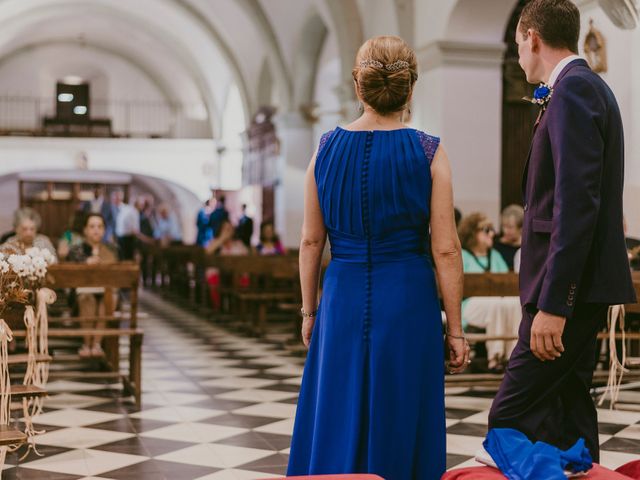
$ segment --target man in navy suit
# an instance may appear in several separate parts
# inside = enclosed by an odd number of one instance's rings
[[[577,55],[580,24],[579,9],[569,0],[532,0],[523,9],[516,35],[521,65],[530,83],[544,83],[546,88],[538,88],[536,96],[541,107],[523,180],[525,218],[523,228],[520,280],[523,315],[517,345],[511,357],[501,386],[492,406],[489,419],[489,428],[516,428],[533,440],[540,440],[567,449],[580,438],[584,438],[594,460],[599,460],[597,413],[589,392],[596,358],[596,335],[605,323],[609,305],[634,303],[636,299],[630,273],[623,230],[623,180],[624,162],[622,121],[615,97],[603,80]]]

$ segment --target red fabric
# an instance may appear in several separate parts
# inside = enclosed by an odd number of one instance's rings
[[[219,288],[220,282],[220,278],[219,271],[211,269],[207,272],[206,277],[209,288],[210,297],[212,308],[217,311],[220,307],[221,302]]]
[[[212,309],[219,310],[221,306],[220,283],[220,273],[218,269],[211,268],[207,270],[206,275],[207,284],[209,285],[209,291]],[[250,274],[244,273],[239,278],[237,288],[250,288]]]
[[[505,480],[506,478],[499,470],[488,467],[469,467],[471,468],[458,469],[447,472],[440,480]],[[640,479],[640,477],[629,477],[594,464],[594,466],[589,472],[587,476],[579,477],[580,479],[599,480],[621,480]]]
[[[640,460],[636,460],[628,463],[616,469],[616,472],[626,476],[635,480],[640,480]]]
[[[381,477],[376,475],[370,474],[336,474],[334,475],[322,475],[300,476],[292,476],[284,477],[285,479],[306,480],[385,480]],[[282,480],[283,476],[278,478],[271,478],[259,479],[262,480]]]

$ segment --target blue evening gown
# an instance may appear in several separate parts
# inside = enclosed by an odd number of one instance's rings
[[[319,200],[331,247],[332,259],[324,277],[323,292],[304,371],[294,428],[287,475],[347,473],[375,473],[388,480],[437,480],[446,471],[443,332],[440,309],[430,251],[429,231],[431,184],[430,164],[438,147],[439,139],[410,128],[388,131],[349,131],[339,128],[322,136],[314,170]]]

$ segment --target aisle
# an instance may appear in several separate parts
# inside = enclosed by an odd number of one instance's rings
[[[119,385],[63,381],[51,382],[48,388],[52,395],[45,403],[45,412],[36,422],[48,431],[38,439],[43,458],[32,456],[17,466],[17,457],[11,454],[6,462],[10,465],[2,476],[7,479],[70,480],[74,479],[237,480],[280,476],[285,472],[291,430],[304,359],[286,354],[277,345],[231,334],[145,292],[142,296],[142,310],[148,315],[142,322],[145,332],[143,370],[143,409],[138,413],[130,400],[122,398]],[[469,464],[485,433],[487,415],[493,393],[456,388],[447,392],[448,465]],[[603,465],[614,468],[640,455],[640,413],[600,411]],[[640,392],[625,393],[625,402],[640,402]]]

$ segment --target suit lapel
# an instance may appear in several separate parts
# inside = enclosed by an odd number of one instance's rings
[[[529,149],[528,153],[527,158],[523,172],[522,181],[522,193],[526,204],[526,186],[527,182],[528,172],[533,145],[533,143],[538,127],[543,115],[544,110],[541,108],[537,117],[533,130]]]
[[[533,144],[538,127],[544,114],[545,110],[541,108],[534,126],[527,158],[523,172],[522,183],[522,192],[526,202],[526,187],[530,160]],[[577,59],[572,61],[567,65],[563,69],[558,76],[554,84],[554,88],[571,69],[581,66],[589,68],[588,63],[583,59]]]

